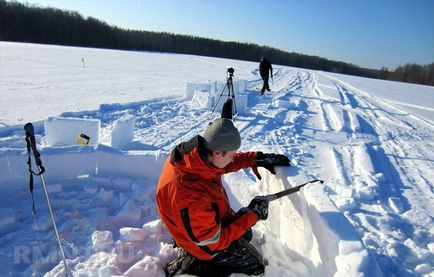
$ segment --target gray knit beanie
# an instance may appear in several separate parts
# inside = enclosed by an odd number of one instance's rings
[[[241,145],[241,140],[240,135],[237,129],[233,124],[231,120],[224,118],[219,118],[211,123],[207,128],[203,136],[204,140],[205,148],[216,151],[231,151],[239,149]]]

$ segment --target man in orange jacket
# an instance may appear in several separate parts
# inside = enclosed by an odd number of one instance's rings
[[[259,274],[264,272],[265,264],[261,255],[249,242],[252,237],[251,227],[260,219],[266,219],[268,215],[268,201],[257,197],[247,207],[235,212],[230,206],[229,201],[221,180],[221,175],[251,167],[260,179],[256,166],[262,166],[274,173],[274,165],[290,165],[289,159],[283,155],[275,154],[265,154],[257,152],[236,153],[242,142],[238,131],[230,119],[220,118],[209,125],[203,136],[197,135],[189,141],[179,144],[171,153],[165,163],[158,185],[156,196],[159,214],[172,236],[176,244],[180,249],[175,260],[166,266],[166,276],[172,276],[177,273],[184,273],[211,276],[226,276],[235,272],[250,274]]]

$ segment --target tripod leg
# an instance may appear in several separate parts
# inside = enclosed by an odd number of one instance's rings
[[[233,83],[231,82],[228,87],[228,89],[230,92],[231,96],[230,96],[233,101],[233,109],[231,109],[232,113],[232,115],[233,115],[237,114],[237,110],[236,106],[235,95],[233,85]]]
[[[225,89],[227,86],[226,84],[225,86],[221,92],[217,101],[214,106],[213,111],[212,109],[212,113],[214,113],[216,108],[217,107],[220,100],[223,95],[223,93]]]

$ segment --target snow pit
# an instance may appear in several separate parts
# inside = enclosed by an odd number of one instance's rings
[[[114,123],[114,127],[111,133],[111,140],[110,145],[114,148],[118,149],[122,149],[129,143],[133,140],[135,123],[136,123],[136,120],[134,116],[129,114],[126,114],[120,118]]]
[[[46,178],[49,186],[54,185],[56,193],[51,195],[60,234],[65,240],[66,255],[74,276],[87,276],[97,273],[101,275],[144,276],[164,276],[163,266],[177,254],[170,244],[172,239],[156,213],[155,192],[156,184],[167,154],[154,151],[124,153],[102,145],[94,147],[69,146],[65,147],[47,147],[41,149],[43,163],[47,169]],[[253,226],[254,238],[252,242],[269,261],[265,276],[353,276],[357,275],[378,276],[378,265],[371,260],[355,229],[333,204],[320,185],[271,203],[269,219]],[[35,195],[38,211],[38,218],[31,232],[25,231],[33,223],[30,215],[19,222],[21,231],[3,249],[12,253],[15,245],[35,245],[36,250],[29,250],[28,259],[17,266],[26,269],[28,274],[41,275],[47,271],[51,271],[45,276],[62,276],[63,265],[54,255],[56,242],[52,234],[52,228],[44,202],[40,183],[35,183]],[[278,171],[276,176],[260,168],[263,180],[257,183],[241,172],[225,176],[224,180],[232,185],[228,190],[232,205],[236,210],[245,205],[257,194],[266,194],[290,187],[294,182],[292,169]],[[1,182],[15,182],[26,185],[28,179],[24,151],[1,151],[0,163],[9,165]],[[26,213],[22,210],[5,210],[10,222],[14,223],[13,215]],[[354,203],[343,200],[340,207],[353,208]],[[256,187],[250,194],[246,192],[246,183]],[[22,194],[23,203],[28,195],[28,190]],[[39,250],[43,243],[43,251]]]
[[[14,223],[15,221],[15,215],[13,210],[9,208],[3,208],[5,209],[0,209],[0,215],[1,213],[0,222],[0,227],[3,226]]]
[[[99,142],[100,124],[100,120],[96,119],[68,118],[66,117],[51,117],[44,121],[45,135],[45,146],[55,146],[78,145],[80,144],[79,141],[83,144],[90,145],[97,145]],[[90,138],[88,141],[86,138],[79,138],[80,134],[84,134]]]
[[[68,146],[58,147],[46,147],[40,149],[43,164],[46,169],[45,178],[50,194],[51,201],[60,235],[64,241],[65,253],[75,276],[88,276],[97,273],[123,274],[136,263],[111,266],[106,255],[96,255],[100,251],[108,251],[117,245],[116,240],[120,238],[124,243],[139,243],[141,251],[146,252],[148,247],[155,248],[155,255],[160,256],[160,243],[169,243],[170,239],[159,223],[153,223],[146,227],[151,230],[142,230],[143,223],[158,219],[155,204],[155,187],[162,166],[167,154],[153,151],[137,151],[134,155],[124,154],[102,145],[95,147]],[[0,207],[0,234],[3,240],[2,250],[12,254],[7,256],[1,255],[0,275],[6,275],[17,267],[26,276],[34,275],[41,276],[50,271],[46,276],[64,276],[62,265],[57,254],[57,246],[40,179],[36,176],[34,186],[36,210],[35,221],[32,217],[30,195],[28,188],[28,172],[25,161],[27,157],[25,151],[17,150],[0,151],[0,163],[5,165],[0,182],[0,187],[9,186],[9,191]],[[146,248],[143,239],[148,232],[153,237],[148,239]],[[174,256],[173,250],[164,252],[170,257]],[[12,204],[8,199],[20,202],[19,206]],[[125,255],[132,255],[127,248]]]

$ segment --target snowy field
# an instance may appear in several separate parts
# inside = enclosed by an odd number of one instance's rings
[[[234,210],[248,204],[254,196],[269,194],[319,177],[326,183],[309,185],[298,193],[270,203],[270,218],[255,225],[253,243],[269,262],[263,276],[434,276],[434,138],[434,87],[369,79],[275,65],[271,92],[261,97],[257,91],[262,82],[257,69],[258,63],[185,55],[104,50],[0,42],[0,186],[2,193],[0,204],[0,276],[65,276],[39,178],[35,178],[36,217],[32,218],[23,125],[30,121],[34,124],[37,142],[46,171],[45,175],[69,267],[74,276],[165,276],[161,267],[176,254],[170,243],[170,236],[158,217],[154,195],[162,164],[173,147],[197,134],[202,134],[208,123],[220,115],[211,111],[223,87],[228,67],[235,67],[236,99],[240,111],[234,121],[242,136],[242,151],[278,152],[289,156],[296,166],[278,169],[276,176],[260,171],[264,178],[259,182],[249,169],[225,176],[224,180]],[[92,135],[89,146],[77,145],[76,137],[79,132]]]

